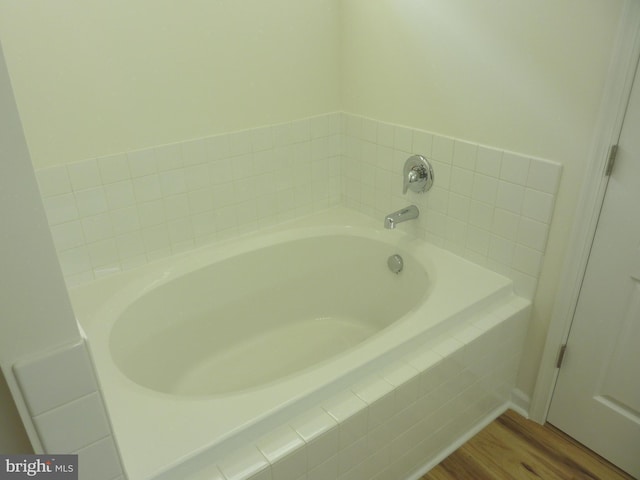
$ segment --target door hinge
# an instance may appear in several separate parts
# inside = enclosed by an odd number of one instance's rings
[[[606,176],[610,176],[613,170],[617,155],[618,149],[618,145],[616,144],[610,147],[607,163],[605,173]]]
[[[567,345],[568,344],[563,344],[560,348],[556,364],[556,368],[560,369],[562,364],[565,356]]]

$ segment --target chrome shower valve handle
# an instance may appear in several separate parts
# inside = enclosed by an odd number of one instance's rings
[[[403,171],[403,179],[404,177],[403,190],[404,195],[410,189],[414,192],[420,193],[428,191],[434,183],[434,174],[433,169],[429,161],[423,155],[413,155],[406,160]]]

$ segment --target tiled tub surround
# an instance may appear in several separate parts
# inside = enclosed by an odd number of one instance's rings
[[[262,469],[258,478],[286,479],[311,478],[372,478],[371,471],[388,471],[389,479],[416,469],[479,423],[505,408],[515,379],[530,303],[512,293],[512,281],[401,231],[382,229],[381,223],[344,207],[338,207],[272,229],[221,245],[211,245],[72,289],[70,294],[78,319],[86,330],[129,479],[212,478],[217,464],[227,480],[245,478]],[[162,291],[162,298],[170,298],[170,288],[185,288],[185,280],[202,281],[205,267],[210,272],[246,257],[253,264],[261,248],[272,265],[262,268],[273,276],[275,298],[265,302],[260,315],[229,323],[224,329],[242,331],[247,342],[251,333],[281,317],[267,305],[305,304],[333,286],[330,275],[322,284],[304,276],[297,282],[314,288],[303,288],[303,299],[287,299],[288,288],[278,288],[280,278],[307,271],[302,263],[332,256],[330,249],[307,259],[299,258],[291,265],[272,254],[271,248],[310,238],[314,240],[326,237],[366,243],[374,241],[384,248],[377,263],[368,253],[363,259],[375,266],[362,272],[360,282],[375,289],[380,274],[393,281],[404,282],[385,267],[388,252],[401,251],[407,261],[405,266],[409,281],[422,271],[428,276],[427,295],[401,317],[385,320],[388,326],[338,354],[327,354],[305,369],[273,381],[213,395],[191,395],[164,389],[160,393],[127,378],[115,361],[123,342],[113,343],[115,328],[136,299]],[[203,316],[202,309],[192,300],[180,308],[181,315],[156,316],[152,302],[147,313],[164,325],[156,338],[151,330],[129,361],[134,366],[145,359],[135,355],[153,346],[169,355],[173,349],[161,342],[168,327],[186,329],[194,319],[188,312],[191,307],[198,317],[214,323],[217,316]],[[296,432],[279,427],[319,404],[327,413],[320,419],[295,420]],[[182,338],[176,348],[194,348],[208,337],[197,330],[188,339]],[[299,334],[276,352],[285,359],[287,347],[297,352],[298,343],[316,340]],[[333,275],[357,274],[363,268],[350,268],[360,263],[340,261]],[[241,360],[243,365],[262,361],[248,353]],[[183,372],[190,378],[192,368],[198,369],[207,359],[201,359]],[[245,290],[253,300],[251,278],[244,278]],[[206,295],[216,297],[217,288],[207,282]],[[135,306],[136,319],[146,312]],[[163,442],[152,442],[150,437],[161,437]],[[307,450],[318,444],[321,451]],[[368,322],[367,312],[358,315]],[[198,287],[190,283],[189,292]],[[427,438],[430,452],[425,453]]]
[[[67,284],[72,286],[193,248],[202,244],[236,235],[324,209],[340,202],[340,114],[334,113],[287,123],[135,151],[37,170],[37,177],[56,247]]]
[[[78,454],[81,479],[90,478],[94,480],[124,480],[123,469],[104,404],[103,397],[95,377],[94,368],[84,341],[73,344],[62,346],[33,358],[23,360],[15,364],[13,369],[30,414],[45,452],[57,454]]]
[[[561,172],[559,164],[431,133],[344,113],[342,125],[342,204],[381,220],[391,212],[413,203],[421,209],[418,222],[406,222],[398,226],[470,260],[499,272],[514,280],[517,293],[532,299],[543,259]],[[421,194],[410,192],[402,194],[402,170],[405,160],[414,153],[424,155],[432,161],[435,175],[434,185],[429,192]]]
[[[408,222],[399,227],[514,279],[517,293],[532,299],[543,258],[561,171],[560,164],[345,113],[333,113],[286,123],[37,170],[37,175],[67,285],[76,285],[202,245],[315,212],[340,203],[381,220],[388,214],[413,202],[421,208],[419,222]],[[402,165],[413,152],[432,158],[436,177],[434,186],[427,194],[402,193]]]

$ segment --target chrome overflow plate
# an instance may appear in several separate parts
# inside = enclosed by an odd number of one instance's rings
[[[434,183],[434,173],[431,165],[427,158],[421,155],[413,155],[406,160],[403,171],[403,179],[404,177],[403,190],[404,195],[410,189],[414,192],[420,193],[428,191]]]
[[[387,264],[390,270],[395,274],[399,274],[403,269],[403,261],[402,257],[398,254],[394,254],[389,257],[387,261]]]

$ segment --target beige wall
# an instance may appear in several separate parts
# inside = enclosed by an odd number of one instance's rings
[[[346,111],[556,161],[563,165],[563,174],[550,235],[518,386],[528,395],[532,393],[561,268],[586,163],[589,156],[623,0],[492,0],[480,2],[473,0],[344,0],[342,15],[342,107]]]
[[[65,285],[30,159],[2,50],[0,45],[0,149],[0,218],[2,222],[0,241],[0,366],[4,375],[0,379],[0,416],[6,428],[0,428],[0,452],[21,450],[25,447],[24,430],[19,427],[20,421],[17,416],[16,406],[23,414],[23,418],[30,418],[13,373],[13,366],[18,361],[27,359],[49,348],[80,340],[80,336]],[[8,387],[16,396],[15,404],[6,401]],[[32,423],[27,422],[27,429],[35,436]]]
[[[24,0],[18,1],[0,0],[0,34],[33,161],[36,168],[283,121],[339,110],[338,48],[338,0],[226,0],[181,2],[141,0],[72,0],[54,1]]]
[[[623,0],[375,0],[231,0],[176,2],[140,0],[20,1],[0,0],[0,33],[32,159],[37,168],[342,109],[346,111],[560,162],[564,170],[519,385],[525,393],[531,394],[583,174],[595,128],[611,51]]]

